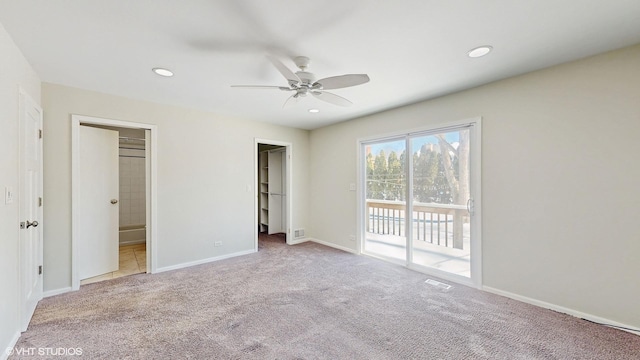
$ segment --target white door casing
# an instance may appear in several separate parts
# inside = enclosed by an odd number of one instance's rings
[[[79,169],[80,173],[79,192],[79,249],[80,279],[89,278],[118,270],[119,190],[119,181],[118,132],[86,126],[80,126],[80,156]]]
[[[284,208],[283,231],[286,232],[286,240],[287,244],[294,244],[300,241],[300,239],[294,240],[292,235],[293,217],[294,208],[293,203],[294,198],[293,194],[294,182],[292,181],[294,152],[292,143],[283,141],[254,138],[254,184],[259,184],[259,167],[258,163],[259,153],[259,145],[262,144],[281,146],[285,147],[284,156],[285,162],[283,171],[284,175],[283,179],[283,188],[286,195],[284,198]],[[254,223],[258,225],[260,208],[258,199],[261,190],[258,186],[254,186]],[[254,251],[258,251],[258,242],[259,226],[254,226]],[[250,191],[251,185],[247,184],[247,190]]]
[[[151,144],[156,144],[152,142],[152,131],[149,129],[145,129],[145,197],[146,201],[145,208],[145,216],[146,230],[145,234],[146,254],[146,264],[155,264],[152,260],[151,244],[152,240],[152,233],[151,229],[152,221],[151,221],[153,213],[150,206],[152,197],[152,179],[156,178],[152,174],[151,158],[153,157],[152,152],[152,148]],[[150,266],[147,266],[147,273],[150,273]]]
[[[37,305],[38,301],[42,299],[43,289],[43,243],[42,228],[43,224],[42,197],[43,190],[42,169],[42,109],[25,93],[21,91],[19,96],[20,102],[19,128],[20,176],[20,233],[19,246],[20,276],[21,332],[26,330]]]

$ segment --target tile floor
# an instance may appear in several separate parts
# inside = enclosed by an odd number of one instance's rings
[[[81,285],[112,279],[125,276],[146,272],[146,244],[142,243],[143,244],[137,244],[120,246],[119,251],[119,270],[90,278],[81,281]]]

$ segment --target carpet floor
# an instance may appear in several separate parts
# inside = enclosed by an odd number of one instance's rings
[[[141,274],[85,285],[78,291],[47,298],[40,302],[28,330],[21,336],[10,359],[47,358],[79,358],[102,359],[640,359],[640,336],[603,326],[492,294],[455,284],[447,290],[424,283],[430,276],[364,256],[358,256],[310,242],[288,247],[280,237],[263,237],[257,253],[193,267],[157,274]],[[41,355],[42,349],[54,349],[55,355]],[[70,354],[69,348],[80,349],[82,356]],[[24,350],[35,349],[31,355]]]

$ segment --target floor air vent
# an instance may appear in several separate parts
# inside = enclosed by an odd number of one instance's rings
[[[304,229],[296,229],[298,230],[294,230],[294,238],[301,238],[305,236],[305,232]]]
[[[429,279],[428,279],[424,282],[426,283],[440,288],[445,290],[449,290],[452,286],[435,280]]]

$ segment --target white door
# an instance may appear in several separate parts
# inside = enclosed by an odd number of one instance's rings
[[[277,151],[269,151],[268,167],[269,191],[269,214],[268,212],[269,221],[268,234],[283,233],[285,227],[283,223],[285,216],[283,216],[284,210],[285,197],[284,188],[285,190],[283,171],[285,168],[284,156],[285,152],[281,150]]]
[[[42,266],[43,262],[42,243],[42,155],[42,109],[30,98],[25,94],[20,93],[20,223],[20,271],[21,303],[22,307],[21,316],[21,330],[25,331],[34,312],[38,301],[42,299],[43,286]]]
[[[102,129],[85,126],[80,126],[79,193],[79,246],[78,251],[80,280],[119,270],[118,249],[119,209],[118,199],[119,195],[119,182],[118,131]]]

